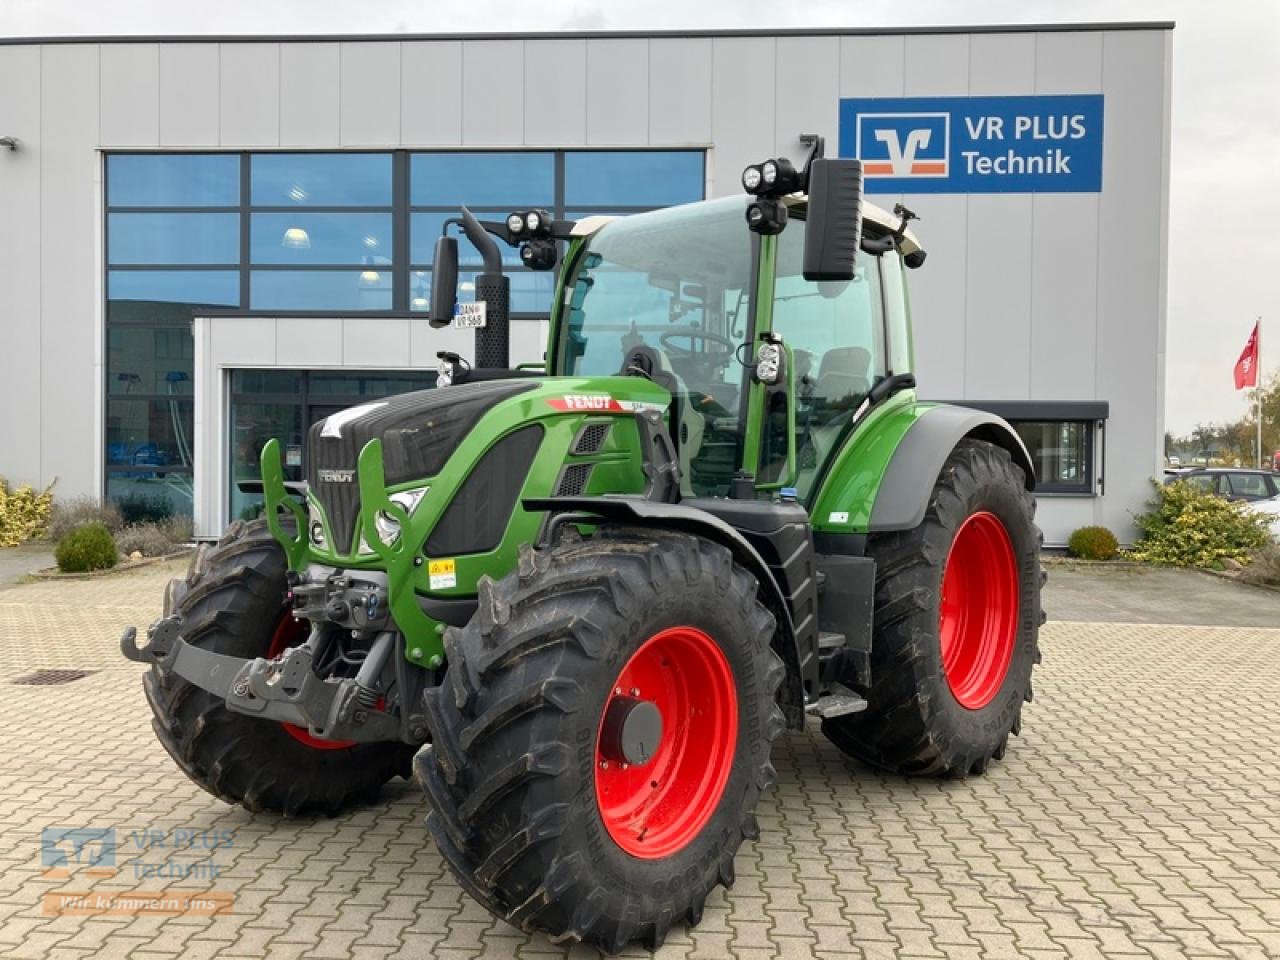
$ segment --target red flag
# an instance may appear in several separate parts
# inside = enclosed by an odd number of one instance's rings
[[[1234,368],[1234,382],[1236,390],[1257,386],[1258,346],[1258,324],[1256,324],[1245,347]]]

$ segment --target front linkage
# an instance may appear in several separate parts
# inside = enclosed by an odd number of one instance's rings
[[[306,641],[270,657],[245,659],[214,652],[184,641],[182,616],[174,612],[150,625],[145,643],[139,647],[136,628],[128,627],[121,638],[121,652],[131,661],[157,666],[224,700],[229,711],[304,727],[312,737],[338,742],[402,741],[419,745],[426,737],[425,717],[408,707],[421,699],[403,695],[427,685],[410,681],[410,667],[396,644],[401,633],[431,669],[443,666],[442,625],[437,625],[416,605],[411,579],[416,560],[413,549],[383,543],[373,527],[373,516],[380,509],[406,523],[408,515],[390,499],[384,484],[380,441],[372,439],[361,452],[358,472],[368,543],[373,544],[387,571],[343,571],[307,566],[306,513],[284,485],[278,442],[273,439],[264,446],[261,456],[267,524],[289,561],[287,601],[294,619],[312,624]],[[315,666],[330,657],[346,636],[368,644],[354,677],[321,677]],[[400,718],[384,710],[386,693],[394,685],[402,692]],[[280,518],[292,513],[298,533],[291,533]]]

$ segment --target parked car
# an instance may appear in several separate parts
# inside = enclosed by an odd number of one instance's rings
[[[1186,482],[1206,491],[1222,496],[1230,500],[1252,502],[1269,500],[1280,495],[1280,487],[1277,483],[1276,475],[1267,470],[1238,468],[1195,468],[1175,471],[1165,470],[1164,483]]]

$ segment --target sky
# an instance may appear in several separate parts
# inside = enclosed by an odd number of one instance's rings
[[[1230,373],[1257,316],[1263,317],[1263,375],[1280,373],[1280,173],[1280,1],[1267,0],[912,0],[769,2],[762,0],[663,0],[592,2],[585,0],[469,0],[465,3],[400,0],[217,0],[201,3],[175,0],[0,0],[0,36],[240,33],[419,33],[499,31],[809,27],[878,27],[1159,20],[1175,20],[1173,67],[1166,429],[1184,435],[1200,422],[1233,420],[1247,412],[1246,395],[1234,391]]]

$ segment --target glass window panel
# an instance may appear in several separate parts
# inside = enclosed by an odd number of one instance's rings
[[[454,213],[411,213],[411,264],[428,266],[433,263],[436,242],[440,238],[445,220],[458,215]],[[457,229],[451,229],[450,233],[458,239],[459,264],[479,266],[483,263],[480,253]],[[503,263],[518,267],[521,263],[519,249],[495,238]],[[482,220],[498,220],[504,218],[502,213],[479,213],[478,218]]]
[[[554,155],[550,153],[520,152],[508,153],[454,152],[446,153],[414,154],[411,158],[411,204],[417,206],[439,206],[455,208],[464,203],[479,206],[488,205],[513,208],[537,206],[550,208],[555,203],[554,170]]]
[[[110,264],[237,264],[239,260],[239,215],[234,213],[113,213],[108,216],[107,240]]]
[[[391,271],[387,268],[362,271],[252,271],[250,281],[250,307],[259,310],[369,311],[374,310],[390,310],[392,305]]]
[[[341,154],[272,154],[254,154],[250,159],[251,203],[255,206],[389,206],[392,202],[392,157],[388,154],[345,153]]]
[[[257,481],[261,479],[260,456],[263,446],[272,438],[279,439],[286,480],[303,480],[303,454],[305,447],[301,402],[257,402],[233,399],[230,410],[230,505],[232,518],[249,519],[257,516],[262,500],[261,494],[245,494],[238,487],[239,481]]]
[[[254,213],[251,217],[250,257],[253,264],[354,264],[390,266],[392,257],[392,218],[390,213]]]
[[[1228,475],[1231,492],[1234,496],[1252,499],[1263,499],[1271,497],[1272,493],[1268,486],[1267,478],[1263,474],[1240,473],[1232,473]]]
[[[197,311],[191,304],[148,301],[133,301],[122,300],[107,302],[107,315],[110,325],[159,325],[180,326],[189,331],[192,318]]]
[[[235,206],[239,204],[240,182],[240,156],[232,154],[115,154],[107,157],[108,206],[181,206],[186,207]]]
[[[146,400],[115,396],[107,400],[106,435],[107,466],[113,468],[124,468],[138,477],[164,479],[173,469],[189,471],[191,467],[192,403],[189,396],[170,400]]]
[[[234,271],[188,271],[176,270],[158,271],[136,270],[125,271],[115,270],[108,274],[108,299],[115,300],[151,301],[225,307],[239,306],[239,274]]]
[[[232,370],[231,391],[233,395],[246,394],[280,394],[301,397],[304,373],[296,370],[271,370]]]
[[[410,371],[393,373],[343,372],[312,372],[309,376],[309,392],[312,397],[349,397],[356,398],[389,396],[428,388],[434,385],[435,372]]]
[[[107,384],[109,393],[123,395],[149,393],[187,395],[192,393],[193,359],[193,339],[190,327],[116,326],[108,327],[108,355]]]
[[[1015,422],[1013,426],[1028,449],[1035,472],[1037,485],[1060,490],[1076,489],[1087,492],[1093,488],[1088,472],[1088,451],[1092,436],[1091,424],[1084,422]]]
[[[603,151],[565,153],[565,203],[569,205],[612,206],[667,206],[703,199],[705,186],[702,152],[634,151],[615,152]]]
[[[528,313],[549,314],[556,276],[554,271],[541,272],[518,270],[506,274],[510,277],[511,309],[513,313]],[[426,271],[413,271],[410,281],[410,311],[428,313],[431,287],[431,273]],[[475,297],[475,272],[460,272],[458,298],[462,302],[474,301]]]
[[[163,520],[175,516],[192,516],[192,476],[172,471],[162,476],[135,472],[114,472],[107,475],[107,496],[121,511],[126,523]]]

